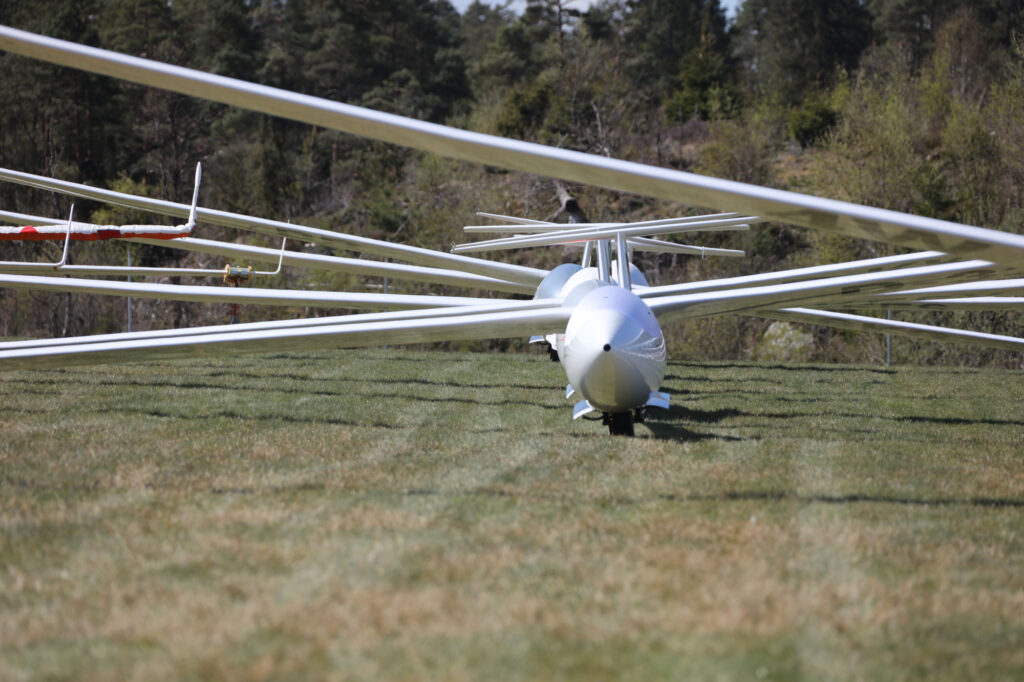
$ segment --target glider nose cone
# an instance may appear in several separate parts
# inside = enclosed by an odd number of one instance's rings
[[[570,383],[596,408],[609,412],[623,412],[645,404],[651,392],[657,389],[664,371],[664,340],[660,333],[654,336],[633,318],[617,310],[592,311],[575,331],[566,347],[564,362]]]

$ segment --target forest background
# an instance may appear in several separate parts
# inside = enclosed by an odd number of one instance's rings
[[[1024,0],[745,0],[732,21],[717,0],[601,0],[581,9],[571,0],[529,0],[521,14],[475,2],[460,15],[446,0],[347,1],[343,0],[2,0],[0,23],[60,38],[413,117],[573,149],[1020,233],[1024,204]],[[551,181],[468,164],[32,61],[0,53],[0,166],[149,196],[188,201],[196,161],[205,164],[200,205],[439,249],[466,239],[460,229],[480,210],[546,219],[560,208]],[[896,253],[892,247],[769,223],[746,232],[698,235],[700,245],[746,249],[744,259],[702,259],[675,255],[637,254],[637,262],[652,284],[745,274]],[[0,336],[60,336],[125,330],[124,300],[0,290]],[[766,321],[735,316],[668,326],[669,352],[676,359],[761,358]],[[700,212],[694,208],[579,185],[570,188],[591,220],[635,220]],[[74,243],[71,262],[124,264],[130,249],[134,265],[224,267],[209,256],[118,242]],[[893,361],[1024,367],[1020,354],[901,339],[893,342]],[[885,355],[884,337],[807,327],[813,361],[881,362]],[[226,322],[229,306],[134,301],[135,330]],[[897,318],[1022,336],[1022,313],[898,313]],[[67,216],[67,197],[0,184],[0,208],[51,217]],[[365,278],[288,269],[269,286],[350,289],[380,283]],[[88,203],[76,206],[76,217],[98,223],[162,222],[156,217]],[[578,251],[547,247],[503,256],[543,268],[578,257]],[[3,260],[55,260],[55,244],[4,244]],[[243,320],[328,314],[312,308],[275,309],[252,306],[243,310]],[[196,236],[274,246],[270,240],[200,223]],[[392,292],[428,293],[431,286],[390,282]],[[501,350],[519,342],[466,345]]]

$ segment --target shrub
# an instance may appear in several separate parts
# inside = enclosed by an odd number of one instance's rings
[[[788,122],[788,129],[790,136],[794,139],[804,148],[811,146],[821,139],[834,127],[838,120],[838,114],[825,103],[818,101],[813,101],[791,112]]]

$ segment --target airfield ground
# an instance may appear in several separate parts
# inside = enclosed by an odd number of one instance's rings
[[[572,423],[560,369],[544,356],[363,350],[3,374],[0,395],[0,679],[188,679],[659,679],[1023,679],[1024,655],[1024,376],[1015,372],[954,369],[670,363],[666,383],[674,408],[637,428],[637,439],[610,438],[599,422]]]

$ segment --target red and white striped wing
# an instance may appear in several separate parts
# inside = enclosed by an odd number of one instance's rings
[[[43,224],[16,226],[0,226],[0,241],[33,241],[56,240],[62,241],[69,236],[72,241],[90,241],[132,238],[142,238],[164,240],[170,240],[190,236],[192,229],[185,225],[172,226],[152,225],[100,225],[85,223],[72,223],[69,233],[67,223],[54,225]]]

